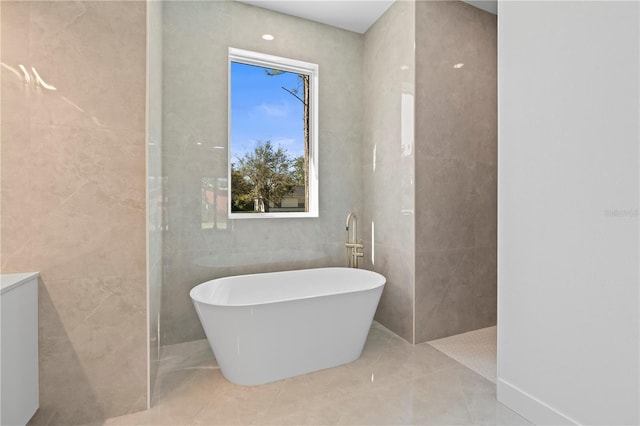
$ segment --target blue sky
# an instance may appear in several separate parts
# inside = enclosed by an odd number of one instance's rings
[[[257,142],[269,140],[276,146],[281,146],[288,151],[291,157],[299,156],[304,154],[303,103],[281,88],[291,89],[299,87],[298,74],[288,73],[268,77],[263,67],[231,62],[231,159],[234,163],[237,157],[242,156],[255,148]]]

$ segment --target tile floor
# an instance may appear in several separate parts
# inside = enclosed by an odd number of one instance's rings
[[[224,379],[215,364],[210,350],[205,340],[167,347],[163,352],[152,410],[145,411],[107,420],[104,425],[299,425],[313,424],[334,425],[412,424],[429,425],[529,425],[526,420],[496,401],[494,384],[428,344],[411,345],[379,324],[374,323],[360,359],[350,364],[265,385],[250,387],[234,385]]]
[[[494,383],[496,383],[497,331],[496,326],[493,326],[428,342],[432,346],[452,358]]]

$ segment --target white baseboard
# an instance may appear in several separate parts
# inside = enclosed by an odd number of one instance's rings
[[[513,385],[507,382],[502,379],[498,378],[496,388],[498,401],[533,423],[537,425],[578,425],[579,423]]]

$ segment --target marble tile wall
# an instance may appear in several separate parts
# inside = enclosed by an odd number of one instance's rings
[[[421,342],[493,325],[496,321],[497,143],[497,109],[496,16],[461,2],[443,2],[417,1],[416,6],[416,271],[415,301],[416,342]],[[458,63],[465,64],[460,68],[453,68]]]
[[[189,296],[190,289],[201,282],[225,275],[345,264],[344,237],[344,222],[349,211],[362,212],[361,168],[362,108],[362,35],[236,2],[168,2],[163,3],[163,167],[166,178],[167,222],[163,243],[164,270],[161,311],[161,343],[165,345],[204,338],[204,334]],[[228,46],[317,63],[320,69],[319,118],[319,218],[289,219],[226,219],[226,190],[220,190],[216,198],[221,205],[214,223],[202,225],[202,178],[227,178],[228,139],[227,134]],[[273,34],[276,39],[270,42],[261,39],[263,33]]]
[[[143,409],[147,406],[147,382],[145,230],[145,2],[1,2],[1,129],[1,226],[0,249],[2,272],[40,271],[41,276],[39,298],[40,408],[30,424],[77,424]],[[29,82],[19,66],[23,65],[30,78]],[[44,82],[38,83],[36,72]]]
[[[363,96],[362,100],[363,120],[362,158],[363,212],[360,227],[363,233],[366,251],[364,267],[380,272],[386,277],[387,281],[376,316],[378,321],[408,341],[413,343],[414,287],[414,164],[413,133],[415,69],[414,65],[415,5],[414,1],[400,1],[393,4],[381,18],[365,33],[363,63]]]

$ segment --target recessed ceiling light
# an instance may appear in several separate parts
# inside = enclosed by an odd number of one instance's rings
[[[403,71],[405,71],[409,69],[409,66],[407,65],[403,65],[399,68]]]
[[[270,34],[263,34],[262,37],[262,39],[269,41],[270,41],[274,40],[274,36]]]
[[[455,63],[457,64],[453,65],[453,68],[458,69],[462,68],[464,65],[464,63]]]

